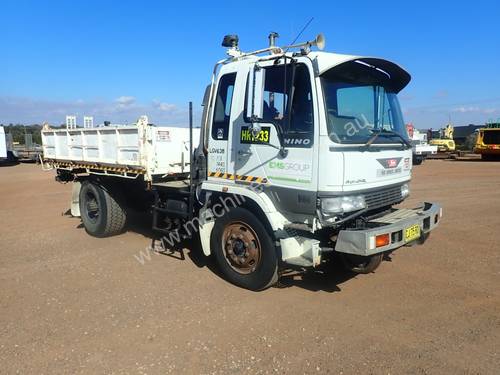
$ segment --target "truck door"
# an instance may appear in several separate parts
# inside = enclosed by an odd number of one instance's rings
[[[307,213],[314,214],[316,207],[316,191],[317,185],[315,145],[316,140],[315,125],[317,121],[314,109],[315,101],[313,93],[310,67],[304,63],[297,63],[292,86],[292,69],[290,64],[287,65],[286,80],[284,64],[277,64],[273,62],[262,63],[261,67],[265,72],[262,85],[263,89],[262,95],[257,95],[263,103],[251,103],[262,106],[262,118],[258,120],[261,130],[257,136],[251,132],[252,123],[245,112],[234,121],[233,137],[236,183],[241,184],[258,183],[270,190],[275,203],[281,210],[296,213]],[[283,129],[284,135],[285,153],[280,152],[280,142],[278,134],[279,125]],[[250,69],[247,88],[247,98],[251,85],[256,84],[252,79],[252,69]],[[289,96],[293,102],[288,106]]]
[[[218,178],[227,173],[231,173],[228,164],[230,160],[228,142],[230,132],[231,112],[235,82],[236,78],[236,73],[230,73],[222,74],[219,80],[215,96],[215,100],[211,126],[208,136],[208,164],[209,178]]]

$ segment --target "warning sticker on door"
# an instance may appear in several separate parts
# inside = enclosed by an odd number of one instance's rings
[[[171,142],[170,132],[167,130],[158,130],[157,133],[157,141],[162,142]]]

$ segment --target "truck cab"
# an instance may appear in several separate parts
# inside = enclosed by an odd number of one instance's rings
[[[438,224],[441,209],[438,204],[425,203],[413,210],[397,210],[392,207],[403,201],[409,194],[412,164],[412,149],[397,97],[410,80],[410,75],[398,65],[384,59],[310,51],[310,43],[293,54],[273,46],[255,53],[243,53],[234,45],[227,51],[231,57],[214,68],[213,83],[207,89],[201,144],[206,160],[206,180],[201,182],[202,190],[220,196],[244,197],[245,203],[229,211],[246,210],[264,225],[271,242],[277,244],[280,261],[290,265],[316,267],[331,254],[340,253],[350,269],[362,273],[372,272],[380,263],[383,253],[423,238]],[[214,238],[217,218],[201,223],[202,248],[207,255],[222,247],[220,266],[228,262],[227,274],[240,272],[243,277],[232,277],[233,282],[248,287],[243,279],[253,272],[245,252],[235,250],[236,242],[227,238],[245,238],[251,231],[254,245],[261,242],[251,224],[236,228],[230,224],[216,232],[218,239],[209,241],[202,238]],[[262,253],[273,251],[263,248],[253,260],[255,264],[262,261]],[[237,216],[229,221],[238,222]]]

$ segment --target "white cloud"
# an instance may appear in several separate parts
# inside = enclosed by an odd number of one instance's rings
[[[177,110],[177,106],[174,104],[163,102],[157,101],[159,100],[154,100],[153,102],[153,106],[159,110],[162,111],[167,112],[171,112]]]
[[[96,124],[101,123],[106,120],[116,123],[129,124],[135,122],[140,115],[148,115],[151,122],[161,125],[169,125],[188,126],[188,115],[187,108],[183,108],[171,103],[163,102],[159,100],[147,103],[141,103],[131,96],[122,96],[114,100],[104,100],[100,99],[67,101],[47,100],[19,97],[0,96],[0,124],[18,123],[27,124],[40,124],[47,121],[51,124],[56,125],[64,123],[66,115],[76,115],[78,124],[82,122],[84,115],[93,116]],[[199,124],[199,120],[201,112],[201,107],[195,106],[195,125]]]
[[[480,111],[479,107],[471,106],[468,107],[464,106],[459,106],[461,107],[454,108],[453,111],[456,112],[464,113],[471,112],[478,112]]]
[[[492,108],[483,108],[476,106],[461,106],[453,109],[453,112],[466,113],[475,113],[488,114],[492,114],[498,111],[498,109]]]
[[[456,126],[461,126],[471,124],[483,124],[490,121],[496,121],[496,118],[500,117],[500,102],[496,101],[494,103],[487,106],[474,103],[450,105],[434,105],[418,107],[407,107],[403,109],[404,113],[405,122],[411,122],[418,128],[439,128],[443,126],[450,120]]]
[[[132,106],[135,102],[135,97],[131,96],[121,96],[114,100],[117,103],[119,108],[124,108]]]

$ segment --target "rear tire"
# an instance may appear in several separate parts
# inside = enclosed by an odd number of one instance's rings
[[[102,186],[89,181],[84,181],[82,184],[79,197],[80,211],[83,224],[87,233],[96,237],[106,237],[115,235],[123,232],[126,224],[127,215],[123,205],[119,203],[116,197],[110,193],[107,189]]]
[[[351,254],[343,253],[339,253],[343,264],[345,268],[349,271],[360,274],[367,274],[373,272],[378,268],[381,263],[383,259],[383,253],[371,255],[372,256],[363,256]]]
[[[485,161],[491,161],[500,160],[500,156],[499,155],[487,154],[482,154],[481,157],[482,160]]]
[[[211,236],[211,249],[220,270],[227,280],[236,285],[251,290],[256,291],[265,289],[276,283],[278,279],[278,262],[275,243],[271,236],[259,219],[246,209],[238,207],[231,210],[216,220]]]
[[[18,159],[14,154],[12,151],[7,151],[7,161],[10,163],[15,163],[19,160]]]

